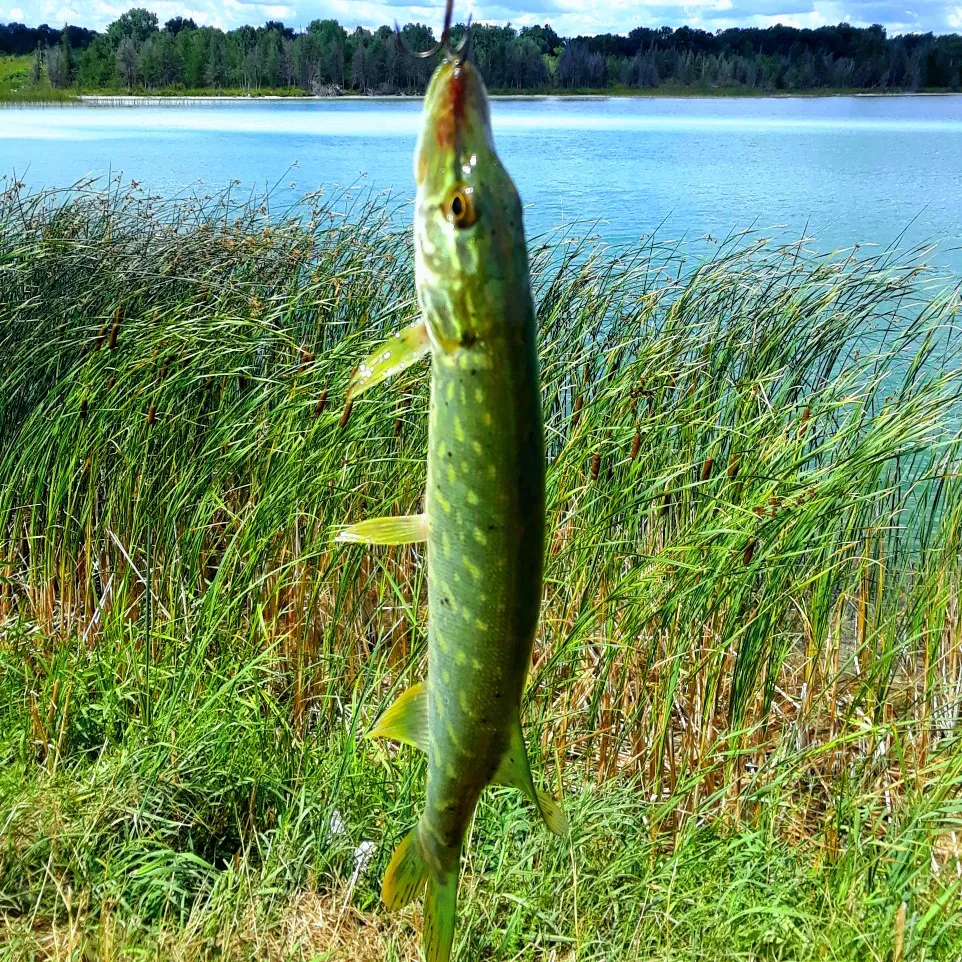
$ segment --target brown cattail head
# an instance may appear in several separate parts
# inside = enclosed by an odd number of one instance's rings
[[[119,306],[116,312],[114,321],[110,333],[108,347],[110,350],[114,350],[117,345],[117,341],[119,333],[121,321],[121,312]]]
[[[149,425],[153,425],[156,420],[156,404],[153,402],[151,402],[148,408],[146,421]]]
[[[741,457],[740,454],[735,453],[730,456],[727,471],[727,475],[730,480],[735,480],[738,474]]]
[[[641,441],[641,432],[636,430],[632,443],[630,456],[630,460],[633,461],[636,459],[640,449]]]
[[[88,401],[86,397],[81,400],[80,408],[79,412],[81,420],[86,420],[88,412]]]
[[[599,475],[601,459],[600,452],[595,452],[592,456],[590,464],[590,471],[592,481],[597,480]]]
[[[801,423],[800,434],[803,435],[807,432],[807,427],[810,417],[810,407],[806,406],[803,411],[801,418]]]
[[[328,393],[328,389],[324,388],[319,397],[314,410],[314,415],[320,415],[325,410]]]
[[[106,383],[106,388],[109,392],[115,385],[116,381],[115,377],[111,376]]]
[[[701,482],[706,482],[711,476],[714,458],[710,455],[705,461],[702,467],[700,477]]]
[[[580,418],[583,405],[583,395],[579,395],[575,400],[572,417],[572,429],[575,429],[578,425]]]
[[[302,372],[306,370],[315,360],[315,355],[304,347],[299,347],[300,363],[299,370]]]
[[[743,565],[746,566],[750,565],[753,559],[757,543],[755,538],[750,538],[745,548],[743,555]]]
[[[353,399],[349,399],[346,404],[340,423],[339,427],[343,430],[347,424],[350,417],[353,405]]]
[[[108,325],[106,322],[102,327],[93,345],[93,351],[99,350],[107,336]]]

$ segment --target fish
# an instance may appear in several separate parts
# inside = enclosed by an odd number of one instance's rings
[[[429,355],[431,373],[426,487],[422,514],[365,520],[341,529],[336,540],[381,545],[426,543],[428,583],[428,677],[403,693],[381,716],[369,734],[414,746],[427,753],[426,801],[419,819],[396,848],[382,882],[382,900],[390,910],[400,909],[424,893],[423,940],[427,962],[448,962],[452,951],[461,860],[465,836],[482,791],[491,784],[517,788],[533,802],[548,829],[561,836],[569,830],[562,806],[534,783],[522,732],[521,701],[530,665],[542,598],[545,537],[545,451],[535,320],[520,197],[494,148],[488,97],[481,75],[462,48],[445,52],[428,85],[415,158],[415,279],[421,319],[384,342],[356,369],[348,388],[348,406],[363,392]]]

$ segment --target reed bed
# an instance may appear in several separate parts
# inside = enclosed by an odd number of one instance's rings
[[[699,260],[655,238],[618,250],[569,229],[531,242],[548,443],[549,539],[544,607],[524,716],[547,782],[566,797],[574,828],[568,844],[518,834],[524,811],[504,792],[482,807],[471,844],[464,934],[465,958],[952,958],[962,943],[960,817],[962,414],[958,289],[925,266],[924,252],[846,251],[826,256],[743,232]],[[374,906],[379,873],[416,808],[422,765],[407,752],[359,741],[391,697],[424,672],[426,592],[422,551],[331,545],[338,524],[417,507],[425,478],[427,371],[417,367],[344,411],[346,379],[378,339],[415,318],[410,243],[391,198],[312,195],[293,210],[272,211],[270,198],[154,197],[118,180],[37,194],[9,180],[0,198],[0,515],[0,815],[0,906],[21,951],[50,956],[50,927],[78,918],[76,939],[108,939],[113,917],[178,928],[184,958],[217,952],[309,958],[361,930],[377,949],[345,948],[346,957],[409,958],[404,926],[385,936],[350,914]],[[333,901],[313,943],[304,941],[305,891]],[[742,881],[762,875],[783,894],[744,903]],[[677,917],[671,904],[673,880],[690,888]],[[358,869],[361,838],[377,846]],[[794,897],[822,906],[805,916]]]

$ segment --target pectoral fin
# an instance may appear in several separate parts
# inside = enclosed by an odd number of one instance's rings
[[[382,343],[358,368],[351,380],[347,391],[348,403],[364,391],[406,368],[427,354],[431,348],[426,326],[423,320],[409,326]]]
[[[427,753],[429,740],[428,729],[428,707],[426,690],[423,683],[418,683],[407,690],[382,714],[375,726],[366,737],[371,738],[389,738],[416,747]]]
[[[398,545],[427,541],[427,519],[425,514],[369,519],[344,528],[333,539],[338,542],[375,544],[380,545]]]
[[[493,778],[493,783],[519,789],[535,803],[548,829],[555,834],[562,835],[568,831],[568,823],[562,808],[551,796],[535,787],[530,771],[519,718],[516,718],[507,749]]]

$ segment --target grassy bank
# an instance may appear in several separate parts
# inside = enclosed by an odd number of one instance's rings
[[[543,780],[564,796],[573,826],[570,840],[548,838],[519,798],[505,790],[486,795],[469,842],[459,943],[462,960],[958,959],[962,948],[960,517],[958,295],[911,257],[819,257],[743,234],[697,269],[671,246],[605,252],[570,234],[533,241],[549,456],[549,542],[544,612],[524,717]],[[390,917],[376,905],[380,873],[422,799],[424,765],[411,752],[361,740],[382,708],[424,670],[425,581],[420,552],[331,545],[340,522],[413,509],[423,488],[427,387],[423,368],[362,399],[341,427],[347,376],[377,338],[415,317],[409,243],[384,208],[339,198],[311,200],[297,218],[229,198],[169,203],[114,183],[109,190],[32,196],[13,186],[0,202],[0,958],[415,959],[418,909]]]

